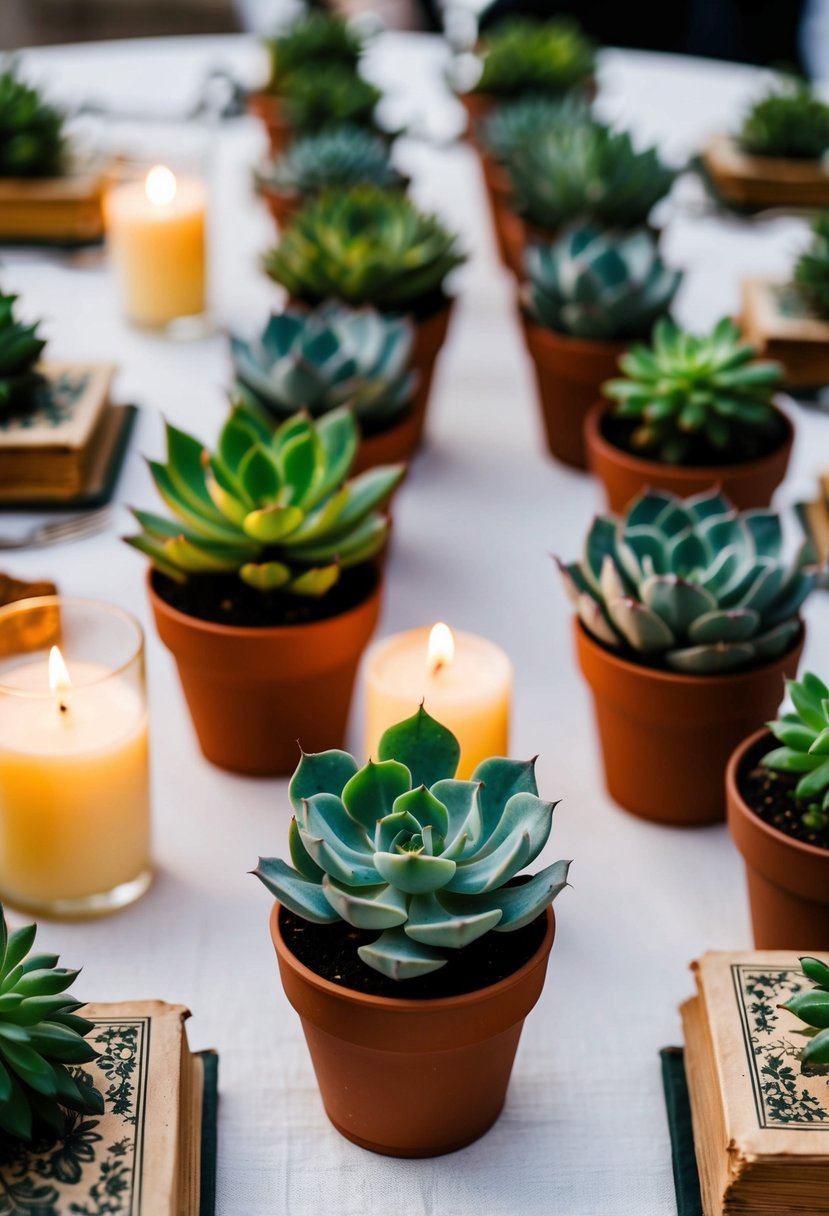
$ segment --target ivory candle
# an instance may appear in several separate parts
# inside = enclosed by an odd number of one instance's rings
[[[453,732],[462,746],[458,777],[467,779],[484,758],[509,755],[509,721],[513,673],[509,659],[499,647],[480,636],[459,632],[454,634],[443,622],[431,628],[416,629],[378,642],[367,653],[364,672],[365,696],[365,756],[376,756],[380,738],[387,728],[414,714],[422,701],[428,713]]]

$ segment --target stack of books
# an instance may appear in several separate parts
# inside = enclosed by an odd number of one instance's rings
[[[745,337],[763,357],[782,362],[786,384],[791,387],[812,387],[825,385],[829,379],[829,322],[810,313],[791,284],[751,279],[743,283],[740,321]]]
[[[824,564],[829,563],[829,470],[819,477],[818,494],[814,501],[798,504],[797,509],[804,531],[812,543],[817,559]]]
[[[110,180],[110,173],[99,167],[57,178],[41,179],[0,179],[0,243],[82,245],[101,242],[104,232],[102,199]]]

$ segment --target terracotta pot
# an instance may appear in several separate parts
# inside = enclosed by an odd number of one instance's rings
[[[258,192],[266,204],[277,227],[281,231],[290,223],[302,206],[303,201],[300,195],[292,191],[281,191],[263,183],[259,185]]]
[[[437,359],[446,339],[455,300],[447,298],[438,310],[423,319],[413,318],[416,331],[410,366],[418,373],[418,386],[415,391],[414,402],[414,412],[416,419],[416,444],[420,443],[425,425],[433,377]]]
[[[350,475],[354,476],[368,469],[383,465],[409,462],[417,449],[422,422],[415,409],[411,408],[402,418],[385,430],[373,435],[362,437],[353,469]]]
[[[285,994],[300,1017],[326,1112],[333,1125],[348,1139],[365,1148],[392,1156],[427,1157],[455,1151],[479,1138],[494,1124],[503,1106],[524,1019],[541,994],[555,931],[553,909],[548,910],[546,936],[532,958],[512,975],[491,986],[460,996],[427,1000],[376,997],[337,986],[305,967],[289,950],[282,935],[279,920],[280,905],[276,904],[271,917],[271,930]]]
[[[611,408],[608,402],[600,401],[588,413],[585,425],[589,467],[602,480],[611,512],[622,512],[630,501],[646,488],[668,490],[682,497],[694,495],[718,485],[736,507],[742,510],[768,506],[776,489],[784,479],[790,456],[794,437],[794,428],[786,415],[775,407],[775,412],[783,423],[784,438],[776,450],[759,459],[731,465],[686,467],[673,465],[633,455],[609,442],[603,434],[602,423]]]
[[[306,624],[268,628],[226,626],[193,618],[168,605],[154,590],[151,572],[147,584],[158,635],[174,656],[201,749],[206,758],[223,769],[251,775],[274,776],[292,774],[298,760],[298,741],[309,753],[342,746],[355,676],[360,657],[376,626],[380,604],[381,582],[358,606],[329,619]]]
[[[628,343],[582,339],[555,332],[535,322],[522,311],[521,319],[528,352],[533,360],[548,448],[553,456],[565,463],[579,469],[587,468],[587,454],[584,437],[585,418],[593,405],[604,381],[616,374],[618,360],[628,347]]]
[[[493,99],[483,94],[469,92],[456,94],[467,115],[467,127],[464,135],[470,143],[478,147],[476,125],[490,114],[496,105]]]
[[[281,111],[281,99],[276,95],[263,92],[255,92],[248,95],[248,108],[264,125],[268,135],[270,151],[273,156],[280,154],[289,146],[293,137],[293,129],[284,118]]]
[[[509,179],[505,171],[487,151],[481,149],[480,162],[499,256],[505,266],[509,267],[504,230],[505,216],[510,212],[510,188]]]
[[[782,697],[784,677],[795,676],[804,636],[782,657],[750,670],[721,675],[693,676],[648,668],[615,655],[591,638],[579,621],[574,622],[578,663],[591,689],[603,757],[606,787],[612,798],[625,809],[642,818],[673,825],[698,826],[723,820],[725,813],[723,777],[730,754],[739,741],[776,712]]]
[[[726,773],[727,814],[730,832],[745,861],[755,945],[756,949],[829,950],[829,850],[798,841],[761,820],[746,803],[739,788],[739,775],[777,745],[772,735],[763,728],[751,735],[732,754]]]

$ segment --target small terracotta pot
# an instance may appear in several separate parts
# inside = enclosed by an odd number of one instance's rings
[[[530,223],[518,213],[506,205],[501,214],[501,227],[504,246],[504,254],[506,265],[520,282],[525,281],[524,254],[527,246],[532,240],[547,244],[555,241],[558,234],[557,230],[547,230]]]
[[[510,188],[509,179],[503,167],[485,150],[480,151],[480,162],[499,256],[504,265],[508,267],[506,244],[504,232],[504,217],[510,212]]]
[[[263,92],[254,92],[248,95],[248,108],[263,124],[267,132],[271,154],[275,156],[283,152],[293,140],[293,129],[283,116],[280,96]]]
[[[437,359],[446,339],[454,305],[454,299],[447,298],[438,310],[424,318],[414,318],[415,336],[411,360],[411,366],[418,374],[418,385],[415,391],[414,402],[414,413],[417,420],[416,427],[416,444],[420,443],[425,425],[433,377]]]
[[[484,94],[472,92],[458,93],[457,97],[467,114],[467,126],[465,134],[466,139],[477,148],[478,144],[476,128],[478,124],[492,112],[495,107],[494,100]]]
[[[409,462],[417,449],[423,420],[412,406],[404,416],[390,427],[376,434],[362,437],[355,462],[350,476],[354,476],[376,466]]]
[[[235,627],[199,620],[170,607],[154,590],[151,571],[148,577],[149,596],[159,636],[176,659],[179,675],[203,755],[222,769],[257,776],[289,775],[296,767],[299,743],[309,753],[342,746],[358,662],[375,628],[379,614],[381,583],[355,608],[320,622],[271,628]]]
[[[258,187],[258,192],[267,206],[277,228],[281,231],[291,222],[304,203],[301,197],[298,193],[291,191],[281,191],[262,182]]]
[[[593,640],[577,619],[574,635],[580,668],[592,691],[608,792],[623,808],[642,818],[678,826],[698,826],[723,820],[725,813],[723,777],[730,754],[738,742],[776,712],[782,698],[784,677],[795,676],[804,636],[785,655],[754,669],[719,675],[693,676],[649,668],[617,656]]]
[[[739,775],[777,745],[772,735],[763,728],[751,735],[732,754],[726,773],[727,814],[730,832],[745,861],[755,945],[756,949],[829,950],[829,850],[798,841],[761,820],[746,803],[739,788]]]
[[[759,459],[731,465],[682,467],[633,455],[608,441],[603,434],[602,423],[612,408],[607,401],[599,401],[588,413],[585,424],[585,434],[589,467],[603,482],[610,511],[621,513],[631,500],[646,488],[666,490],[686,498],[718,485],[736,508],[743,510],[769,506],[776,489],[784,479],[789,461],[794,437],[794,427],[782,410],[774,409],[784,428],[784,437],[777,449]]]
[[[285,994],[300,1017],[326,1112],[333,1125],[349,1140],[372,1151],[399,1157],[431,1157],[454,1151],[478,1139],[494,1124],[503,1106],[524,1019],[541,994],[555,931],[554,914],[548,909],[546,934],[536,953],[519,970],[495,984],[461,996],[434,999],[380,998],[337,986],[303,965],[289,950],[281,933],[279,903],[271,914],[271,931]]]
[[[579,469],[587,468],[587,454],[584,436],[585,418],[593,405],[604,381],[616,374],[618,360],[628,347],[628,342],[597,341],[573,337],[550,330],[535,322],[522,310],[521,318],[527,350],[533,360],[548,448],[553,456],[565,463]]]

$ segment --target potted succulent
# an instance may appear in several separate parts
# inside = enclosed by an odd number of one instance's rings
[[[793,562],[783,559],[781,519],[772,511],[738,512],[715,490],[684,500],[665,492],[646,492],[636,499],[622,517],[597,516],[588,532],[582,560],[559,567],[568,596],[576,609],[575,634],[579,664],[593,694],[608,791],[622,807],[644,818],[679,825],[699,825],[723,819],[723,773],[733,746],[776,708],[782,675],[795,673],[804,633],[798,612],[816,579],[802,551]]]
[[[615,230],[628,230],[646,226],[654,206],[668,194],[676,175],[674,170],[663,163],[655,147],[637,151],[628,131],[614,131],[593,119],[553,126],[535,140],[518,147],[506,163],[511,195],[511,208],[502,221],[508,265],[520,279],[523,272],[523,249],[532,240],[552,240],[565,225],[582,223]]]
[[[818,1071],[824,1074],[829,1063],[829,964],[816,958],[806,956],[799,958],[804,976],[815,985],[814,989],[800,991],[783,1002],[781,1007],[792,1013],[809,1028],[802,1032],[807,1041],[799,1055],[803,1073]]]
[[[733,753],[727,771],[728,822],[731,834],[745,861],[755,943],[759,949],[796,948],[807,940],[820,949],[829,949],[829,687],[815,675],[808,672],[799,680],[786,683],[793,708],[751,735]]]
[[[534,364],[548,448],[559,459],[580,469],[587,465],[583,432],[585,417],[597,399],[602,382],[615,372],[619,358],[633,339],[648,337],[656,320],[668,312],[682,275],[665,267],[652,236],[645,230],[624,234],[606,233],[591,227],[577,227],[563,233],[554,244],[532,246],[525,255],[527,281],[522,289],[522,322],[526,344]]]
[[[415,404],[419,437],[423,427],[434,366],[448,330],[452,302],[445,289],[449,274],[465,260],[457,245],[457,238],[434,216],[422,213],[405,195],[360,185],[347,191],[332,191],[306,205],[282,234],[278,244],[265,258],[266,272],[287,290],[293,301],[308,308],[332,298],[354,306],[371,305],[382,313],[409,314],[416,328],[411,364],[419,379]]]
[[[28,408],[32,400],[33,390],[44,384],[44,377],[38,365],[40,356],[47,343],[38,335],[39,321],[32,324],[25,324],[19,321],[15,314],[16,295],[5,295],[0,290],[0,416],[6,413]]]
[[[378,617],[381,577],[377,562],[388,537],[388,521],[379,512],[403,476],[403,466],[380,467],[347,481],[359,445],[358,427],[350,411],[340,408],[315,421],[303,412],[290,417],[275,430],[271,423],[241,406],[232,410],[213,453],[192,436],[167,425],[167,463],[151,461],[149,467],[158,490],[173,518],[135,510],[141,532],[126,539],[152,560],[147,586],[159,635],[174,656],[202,751],[211,762],[233,771],[262,775],[290,773],[295,761],[297,737],[314,749],[342,743],[357,664]]]
[[[488,758],[467,782],[455,779],[460,752],[456,738],[421,709],[414,717],[386,731],[375,759],[362,768],[345,752],[304,753],[288,790],[294,812],[288,835],[292,866],[279,859],[261,859],[255,873],[277,900],[270,921],[284,992],[300,1016],[328,1117],[343,1135],[362,1146],[388,1155],[422,1157],[454,1151],[484,1134],[501,1112],[524,1019],[540,996],[555,928],[551,902],[567,883],[568,862],[555,862],[531,877],[519,874],[548,843],[554,804],[538,797],[533,762]]]
[[[769,207],[829,206],[829,173],[823,161],[829,146],[829,105],[819,99],[806,81],[784,76],[750,107],[736,136],[719,135],[713,138],[701,155],[703,171],[719,198],[728,205],[751,210]]]
[[[660,487],[681,495],[695,494],[717,484],[740,509],[767,506],[785,475],[793,440],[793,427],[785,414],[772,403],[782,375],[778,364],[754,361],[755,348],[742,340],[738,327],[728,318],[721,319],[707,335],[692,335],[665,317],[655,324],[651,346],[635,345],[618,362],[624,378],[612,379],[603,386],[606,399],[598,402],[588,414],[585,431],[590,466],[604,484],[610,509],[619,512],[645,487]]]
[[[257,189],[267,204],[276,223],[281,227],[292,219],[305,201],[315,197],[330,189],[344,189],[361,184],[370,184],[383,189],[404,189],[408,182],[393,166],[388,142],[372,131],[356,126],[346,125],[299,138],[285,151],[256,176]]]
[[[410,368],[415,329],[407,318],[384,315],[369,307],[353,308],[331,300],[308,311],[290,309],[272,316],[260,337],[251,344],[233,336],[231,342],[236,394],[247,406],[262,411],[279,425],[303,408],[315,419],[347,404],[360,426],[361,439],[353,471],[409,460],[417,443],[417,420],[413,405],[416,379]]]

